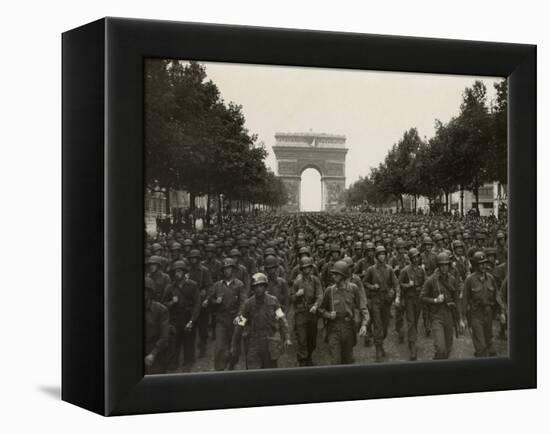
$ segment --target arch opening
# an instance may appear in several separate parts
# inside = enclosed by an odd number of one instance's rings
[[[311,212],[317,212],[322,210],[322,195],[321,174],[318,169],[310,167],[305,169],[301,174],[300,197],[300,211]]]

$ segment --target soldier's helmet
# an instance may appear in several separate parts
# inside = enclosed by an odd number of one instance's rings
[[[420,251],[416,248],[411,248],[408,253],[408,255],[411,260],[415,257],[420,255]]]
[[[348,276],[348,265],[345,261],[341,260],[340,261],[336,261],[330,271],[330,273],[334,273],[342,275],[345,278],[349,277]]]
[[[499,231],[496,236],[497,241],[499,239],[505,239],[505,235],[504,233]],[[153,246],[154,248],[154,243]]]
[[[178,269],[183,269],[181,270],[187,271],[188,269],[188,265],[185,261],[177,260],[179,261],[175,261],[172,265],[172,271],[174,271]]]
[[[375,250],[375,246],[374,243],[373,243],[369,241],[369,242],[366,243],[365,248],[367,250]]]
[[[305,254],[310,255],[311,253],[309,248],[307,247],[301,247],[299,250],[299,255]]]
[[[271,255],[270,255],[266,257],[264,262],[264,266],[266,269],[271,268],[275,268],[279,266],[279,262],[277,258],[275,256]]]
[[[375,256],[377,257],[382,253],[386,254],[386,250],[384,246],[382,245],[380,245],[376,247],[375,252]]]
[[[331,245],[331,252],[336,252],[340,253],[340,246],[339,248],[338,244],[335,243]]]
[[[162,246],[158,243],[154,243],[151,247],[151,251],[154,253],[159,251],[162,250]]]
[[[398,239],[397,243],[396,244],[397,249],[406,248],[406,244],[404,240],[402,239]]]
[[[200,258],[201,256],[201,255],[200,251],[196,249],[192,249],[189,253],[188,257],[191,258]]]
[[[241,249],[241,247],[249,247],[249,243],[248,240],[244,239],[240,239],[238,245]]]
[[[269,247],[264,250],[264,257],[271,256],[276,256],[276,252],[274,248],[270,247]]]
[[[300,268],[302,269],[313,266],[313,259],[309,257],[305,257],[300,260]]]
[[[355,243],[354,248],[356,250],[362,250],[363,246],[361,241],[359,241]]]
[[[354,262],[352,257],[349,256],[345,256],[343,259],[343,260],[348,266],[348,268],[353,266]]]
[[[160,266],[162,266],[162,258],[159,256],[154,255],[150,257],[147,262],[149,264],[156,264]]]
[[[216,247],[215,244],[211,243],[207,243],[205,247],[205,251],[209,252],[211,251],[215,251]]]
[[[175,242],[173,243],[172,244],[170,248],[172,252],[173,251],[181,250],[182,247],[180,243],[176,242]]]
[[[192,247],[193,245],[193,243],[191,239],[185,239],[183,242],[183,246],[186,247]]]
[[[233,257],[237,256],[240,257],[241,255],[240,251],[237,249],[231,249],[229,255],[229,256]]]
[[[477,251],[473,254],[472,258],[472,262],[476,264],[477,265],[484,263],[488,262],[487,261],[486,255],[481,251]]]
[[[146,277],[145,279],[144,286],[146,290],[153,290],[153,292],[156,288],[156,286],[154,280],[149,277]]]
[[[485,250],[485,255],[488,256],[496,256],[497,252],[495,247],[487,247]]]
[[[266,285],[268,284],[268,279],[266,275],[262,273],[255,273],[252,277],[252,279],[251,286],[255,286],[263,284]]]
[[[316,244],[317,247],[321,247],[325,244],[323,240],[322,239],[318,239],[315,244]]]
[[[442,252],[437,255],[437,265],[451,264],[450,263],[451,261],[448,253],[446,252]]]
[[[227,268],[231,267],[231,268],[235,267],[235,261],[231,258],[224,258],[223,262],[222,263],[222,268]]]
[[[434,236],[434,238],[435,242],[440,241],[442,241],[444,238],[442,234],[440,233],[436,233]]]
[[[484,240],[486,239],[486,235],[482,232],[478,232],[480,233],[477,233],[476,238],[478,240]]]
[[[455,249],[458,248],[464,248],[464,244],[463,242],[459,240],[455,240],[454,242],[453,240],[453,246]]]
[[[433,243],[432,239],[429,237],[424,237],[423,241],[423,245],[432,245]]]

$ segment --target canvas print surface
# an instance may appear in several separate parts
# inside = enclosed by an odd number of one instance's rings
[[[171,59],[146,59],[144,64],[145,174],[144,220],[145,374],[181,373],[351,364],[406,363],[508,356],[507,251],[507,81],[499,78],[202,62]]]

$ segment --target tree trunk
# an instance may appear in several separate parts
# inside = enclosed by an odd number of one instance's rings
[[[221,195],[219,194],[217,195],[218,209],[218,225],[221,226],[222,226],[222,220],[223,222],[222,213],[223,215],[222,206]]]
[[[401,211],[402,213],[404,209],[404,204],[403,195],[400,195]]]
[[[478,216],[479,214],[479,185],[476,183],[474,187],[474,192],[476,200],[476,208],[478,211]]]
[[[445,198],[446,206],[445,204],[446,212],[449,212],[449,193],[445,191],[444,194],[445,192]]]

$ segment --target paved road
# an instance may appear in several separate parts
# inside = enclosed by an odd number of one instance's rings
[[[393,318],[390,323],[388,335],[384,345],[387,354],[386,361],[393,362],[400,362],[415,363],[408,360],[409,356],[408,347],[406,342],[402,344],[398,343],[398,337],[394,330],[394,323]],[[473,358],[473,346],[471,336],[467,330],[465,334],[454,340],[451,359],[464,359]],[[358,338],[358,343],[354,348],[355,363],[363,365],[375,363],[375,351],[374,346],[366,347],[362,338]],[[418,349],[418,360],[432,360],[434,351],[432,339],[424,336],[422,322],[420,318],[419,327],[419,333],[417,345]],[[327,345],[323,342],[323,330],[319,330],[318,343],[317,348],[313,355],[314,365],[328,365],[330,362]],[[214,345],[213,340],[208,346],[206,357],[198,359],[192,370],[194,372],[213,371],[213,349]],[[508,355],[508,342],[497,338],[500,325],[496,320],[494,325],[495,346],[498,356],[504,357]],[[297,367],[295,350],[292,346],[279,360],[279,367]],[[242,356],[236,369],[245,369]],[[292,321],[292,316],[288,319]]]

